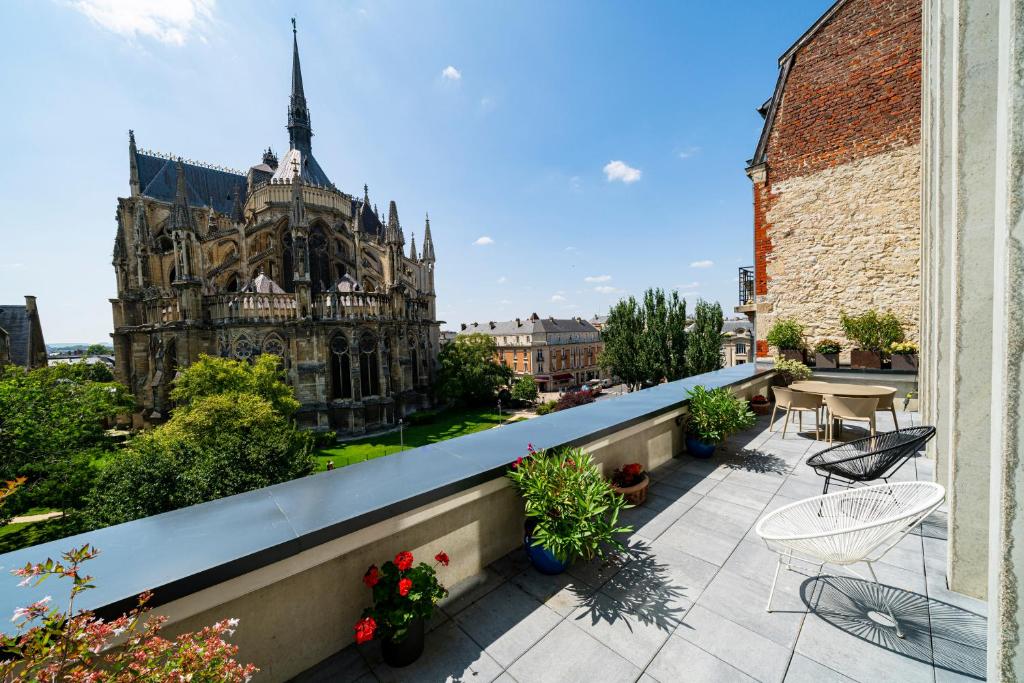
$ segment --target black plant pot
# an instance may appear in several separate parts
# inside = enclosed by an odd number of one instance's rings
[[[400,641],[396,642],[388,638],[384,639],[381,644],[382,655],[385,663],[394,668],[406,667],[416,661],[422,654],[424,650],[425,632],[425,627],[423,618],[416,617],[412,620],[404,638]]]
[[[806,358],[805,351],[798,349],[782,349],[779,353],[781,357],[788,360],[795,361],[806,364]]]

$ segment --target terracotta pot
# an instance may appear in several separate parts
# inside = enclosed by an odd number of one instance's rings
[[[768,415],[771,411],[771,402],[757,403],[753,403],[752,401],[749,405],[752,412],[758,415]]]
[[[916,372],[918,369],[918,353],[893,353],[891,357],[891,368],[894,370]]]
[[[839,353],[829,354],[815,353],[815,366],[820,369],[836,369],[839,365]]]
[[[858,369],[881,369],[882,365],[882,357],[881,352],[858,349],[851,350],[851,368]]]
[[[627,502],[633,505],[640,505],[645,502],[650,482],[648,475],[644,473],[642,481],[632,486],[620,488],[613,483],[612,487],[615,491],[623,496]]]
[[[403,639],[396,642],[390,638],[384,639],[381,643],[381,650],[384,661],[393,668],[399,668],[407,666],[416,661],[422,654],[424,649],[425,635],[424,620],[417,616],[411,622]]]
[[[789,360],[797,361],[802,363],[806,363],[805,351],[798,349],[783,349],[778,352],[782,358]]]

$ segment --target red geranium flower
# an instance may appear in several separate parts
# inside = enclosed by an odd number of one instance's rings
[[[365,617],[357,622],[355,626],[355,631],[356,643],[361,644],[367,642],[373,639],[374,633],[377,627],[376,621],[371,617]]]
[[[450,558],[446,553],[442,551],[435,556],[435,560],[445,566],[449,566]]]
[[[510,466],[514,469],[516,469],[523,463],[524,459],[520,457]]]
[[[380,581],[379,571],[376,565],[371,565],[363,576],[363,581],[366,586],[372,588]]]
[[[412,580],[408,578],[401,578],[398,583],[398,590],[400,595],[404,597],[408,594],[412,586]]]
[[[406,571],[412,566],[413,560],[412,552],[404,551],[397,554],[395,558],[395,563],[400,571]]]
[[[635,477],[641,475],[642,468],[639,463],[634,463],[623,466],[622,470],[624,474],[630,477]]]

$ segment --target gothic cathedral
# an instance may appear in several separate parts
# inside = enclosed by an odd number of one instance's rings
[[[435,256],[428,217],[419,254],[412,236],[407,254],[395,201],[390,202],[386,221],[380,217],[365,185],[361,198],[337,190],[312,154],[310,117],[304,93],[294,22],[292,81],[288,114],[289,148],[280,161],[270,149],[247,173],[138,150],[133,132],[129,132],[130,197],[118,199],[113,263],[117,280],[117,299],[112,298],[117,379],[132,388],[137,402],[136,425],[164,420],[171,406],[168,395],[178,369],[206,354],[246,360],[263,353],[278,355],[301,404],[297,419],[304,426],[353,434],[394,423],[400,416],[429,405],[439,339],[434,283]]]

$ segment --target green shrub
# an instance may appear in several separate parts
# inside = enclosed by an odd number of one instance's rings
[[[775,357],[774,367],[787,385],[796,381],[802,381],[810,378],[812,374],[811,369],[806,365],[798,361],[790,360],[780,357]]]
[[[842,348],[838,341],[831,339],[824,339],[815,344],[815,349],[816,353],[824,355],[834,354],[838,354]]]
[[[318,449],[328,448],[336,444],[337,436],[336,431],[331,430],[327,430],[323,431],[311,432],[313,440],[314,447]]]
[[[847,315],[845,311],[841,311],[840,322],[845,335],[855,344],[858,349],[876,352],[884,352],[889,350],[893,343],[902,342],[905,338],[902,324],[898,318],[890,312],[879,314],[874,308],[860,315]]]
[[[795,319],[789,318],[780,318],[773,324],[768,333],[767,338],[768,345],[774,346],[781,350],[800,350],[805,348],[804,333],[804,326],[798,323]]]
[[[410,426],[418,426],[432,424],[436,421],[439,416],[441,411],[437,410],[421,410],[409,415],[404,418],[405,423]]]
[[[536,415],[545,415],[553,412],[558,402],[554,400],[546,402],[539,404],[536,408]]]
[[[535,452],[531,450],[529,456],[521,459],[510,469],[507,476],[524,500],[526,517],[537,522],[532,534],[535,544],[548,549],[563,563],[576,559],[589,560],[595,557],[605,557],[609,549],[625,550],[616,535],[631,532],[632,527],[620,525],[618,518],[621,511],[628,506],[622,496],[616,493],[589,455],[578,449],[567,449],[559,453]]]
[[[533,376],[527,374],[518,378],[513,385],[511,391],[511,398],[517,401],[529,403],[535,402],[539,394],[537,384]]]
[[[737,398],[726,388],[718,388],[710,391],[702,386],[696,386],[688,392],[688,411],[687,426],[689,433],[708,443],[719,443],[731,434],[753,426],[756,418],[748,408],[747,401]]]

